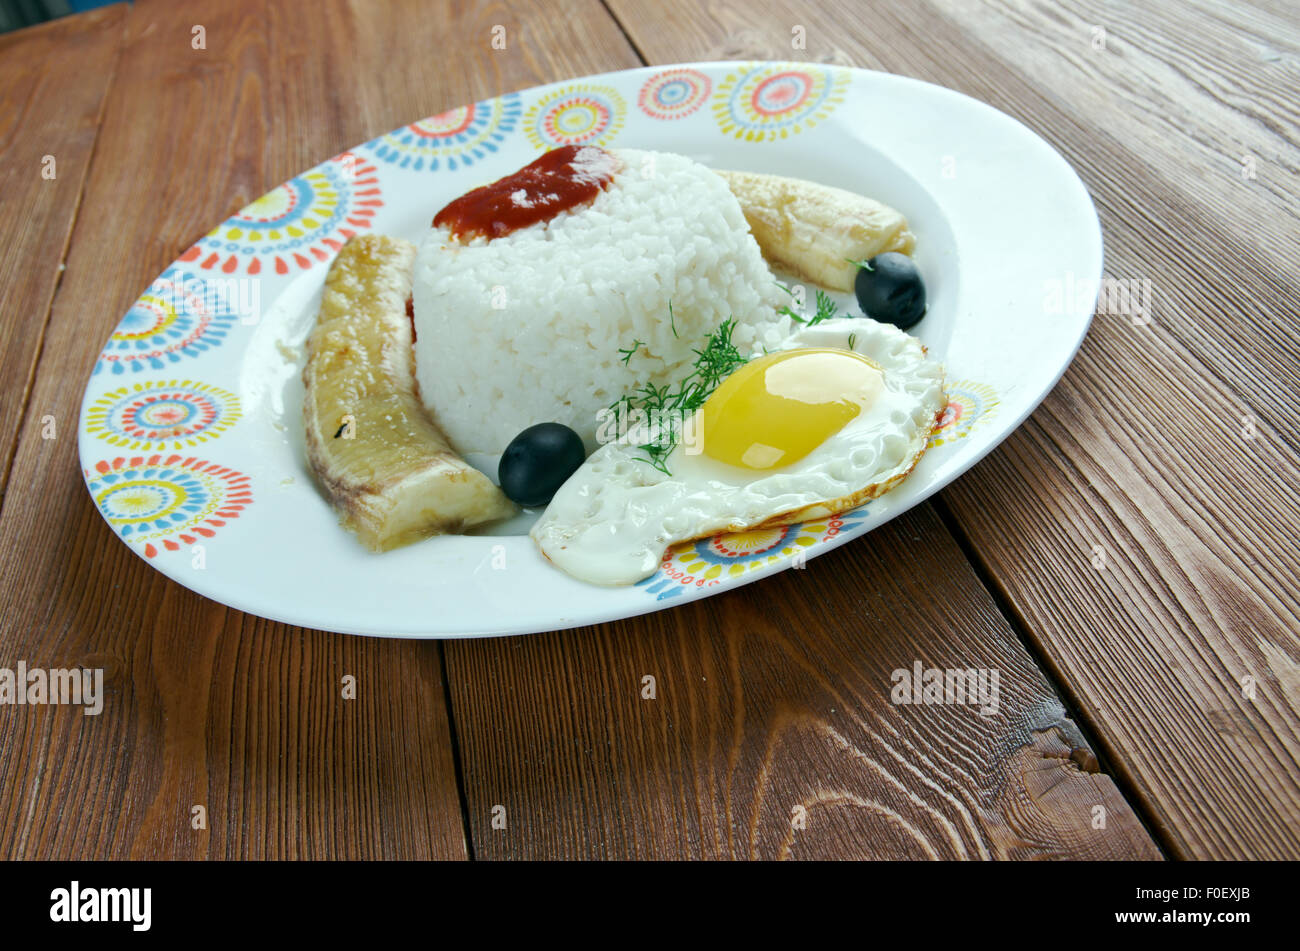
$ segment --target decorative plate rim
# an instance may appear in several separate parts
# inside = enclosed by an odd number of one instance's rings
[[[271,620],[343,633],[422,638],[493,636],[563,629],[640,615],[750,584],[842,546],[935,494],[982,459],[1027,418],[1064,374],[1089,329],[1095,296],[1068,312],[1049,337],[1054,359],[1030,385],[952,372],[945,424],[915,473],[897,490],[832,520],[811,520],[780,534],[793,540],[774,556],[761,539],[707,539],[672,548],[655,576],[623,589],[600,588],[576,582],[545,563],[525,536],[448,536],[381,556],[368,555],[332,520],[326,527],[337,536],[336,564],[318,578],[318,593],[344,577],[367,579],[373,567],[365,559],[385,559],[400,579],[398,606],[388,605],[373,582],[353,588],[360,599],[332,612],[275,535],[294,525],[314,533],[324,501],[310,481],[293,484],[263,464],[276,418],[252,368],[254,340],[270,326],[261,315],[318,291],[333,253],[350,234],[395,228],[410,192],[443,175],[459,191],[518,166],[549,145],[581,140],[637,148],[650,138],[667,150],[700,149],[779,172],[804,153],[790,148],[792,137],[828,153],[830,144],[861,141],[854,120],[874,117],[886,140],[865,142],[878,176],[905,173],[953,236],[950,297],[949,344],[969,330],[970,269],[989,256],[964,238],[978,201],[956,185],[940,198],[941,180],[902,164],[907,149],[887,138],[910,118],[877,111],[877,97],[911,97],[912,105],[944,110],[952,126],[972,133],[970,138],[945,143],[961,166],[996,177],[997,165],[979,151],[992,142],[1031,166],[1015,183],[1050,181],[1071,247],[1058,255],[1082,284],[1101,278],[1103,236],[1084,182],[1057,151],[1017,120],[964,94],[907,77],[827,64],[773,61],[711,61],[643,67],[569,79],[470,103],[405,125],[325,160],[272,190],[201,237],[162,272],[118,323],[85,387],[78,428],[80,464],[96,508],[114,533],[171,579],[221,603]],[[499,551],[506,561],[525,558],[524,572],[502,571],[545,607],[512,615],[488,609],[451,614],[466,623],[439,623],[437,593],[484,589],[484,558]],[[248,561],[265,545],[299,602],[251,575]],[[240,294],[259,295],[271,291],[246,327]],[[1019,297],[1008,309],[1033,311]],[[430,571],[427,603],[419,581]]]

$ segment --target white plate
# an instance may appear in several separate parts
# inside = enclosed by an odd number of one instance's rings
[[[982,103],[931,84],[880,73],[811,64],[722,62],[625,70],[513,93],[412,124],[339,155],[286,183],[212,230],[161,276],[122,319],[86,386],[79,434],[80,458],[93,499],[115,533],[165,575],[203,595],[253,614],[308,627],[370,635],[457,637],[553,630],[655,611],[754,581],[863,535],[936,492],[988,453],[1032,411],[1063,373],[1088,328],[1102,265],[1102,239],[1093,205],[1081,181],[1061,156],[1023,125]],[[340,526],[306,468],[300,419],[302,342],[312,324],[329,261],[348,234],[372,231],[418,239],[445,201],[528,163],[546,148],[575,141],[680,152],[712,166],[795,175],[873,196],[904,211],[919,239],[915,257],[927,281],[929,312],[915,332],[946,365],[951,400],[945,426],[910,477],[896,491],[835,519],[711,539],[674,548],[656,575],[635,586],[605,589],[578,582],[546,564],[525,534],[438,537],[383,555],[370,555]]]

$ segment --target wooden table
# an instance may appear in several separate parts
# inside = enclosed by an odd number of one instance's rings
[[[0,399],[0,666],[104,666],[109,696],[98,718],[68,707],[0,707],[0,855],[28,858],[505,857],[1300,858],[1300,543],[1300,413],[1297,249],[1300,23],[1283,0],[1051,4],[1026,0],[862,4],[737,0],[276,3],[136,0],[0,38]],[[574,631],[451,643],[387,641],[290,628],[222,607],[167,580],[116,540],[95,511],[79,476],[75,430],[81,390],[109,330],[152,278],[214,223],[318,160],[417,117],[535,83],[649,63],[749,57],[834,61],[915,76],[969,93],[1026,122],[1074,163],[1094,196],[1106,234],[1107,276],[1152,282],[1153,321],[1099,313],[1076,361],[1043,406],[998,450],[934,501],[793,573],[664,613]],[[919,659],[931,666],[1000,668],[1003,715],[984,718],[968,707],[892,705],[889,672]],[[644,674],[657,677],[658,699],[640,699]],[[356,700],[339,697],[344,675],[357,677]],[[495,25],[506,27],[506,49],[491,46]]]

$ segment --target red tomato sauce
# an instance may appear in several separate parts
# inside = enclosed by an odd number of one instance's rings
[[[562,212],[591,202],[612,181],[619,162],[613,154],[599,147],[568,145],[549,151],[515,173],[469,192],[446,205],[432,220],[435,227],[447,227],[457,239],[466,240],[479,236],[492,239],[552,218]]]

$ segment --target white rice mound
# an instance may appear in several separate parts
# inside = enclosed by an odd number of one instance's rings
[[[738,321],[733,340],[744,353],[780,336],[789,321],[775,314],[784,299],[725,181],[700,164],[678,154],[612,149],[623,163],[610,185],[586,206],[498,238],[456,243],[445,228],[433,228],[421,245],[413,274],[417,377],[424,402],[459,452],[496,455],[524,428],[540,422],[560,421],[576,430],[593,450],[601,410],[646,382],[671,386],[688,373],[708,334],[730,316]],[[625,366],[619,350],[643,342]]]

